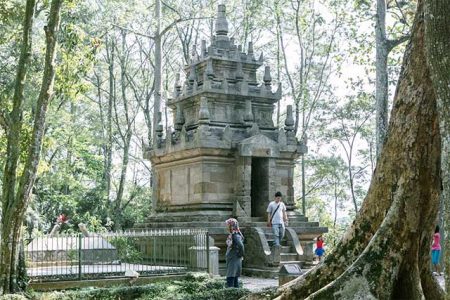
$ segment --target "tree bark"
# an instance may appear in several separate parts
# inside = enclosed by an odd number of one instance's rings
[[[108,99],[106,127],[107,139],[105,145],[105,155],[104,153],[105,161],[104,177],[105,183],[105,187],[106,197],[108,204],[110,203],[111,185],[112,156],[113,138],[112,122],[113,116],[112,112],[113,110],[113,104],[116,100],[116,94],[115,75],[114,71],[115,65],[115,38],[113,35],[109,44],[108,39],[106,44],[107,48],[107,57],[109,65],[108,67],[109,75],[109,95]],[[108,47],[110,49],[108,52]]]
[[[450,147],[450,56],[449,52],[450,46],[450,39],[448,38],[450,29],[450,6],[448,1],[429,0],[425,2],[425,41],[428,63],[432,74],[431,78],[437,95],[437,99],[439,116],[442,145],[442,181],[444,209],[444,242],[445,256],[444,260],[445,268],[445,285],[448,291],[450,287],[450,240],[448,236],[450,232],[450,161],[449,159]],[[447,299],[450,299],[450,293],[447,291]]]
[[[377,0],[376,11],[377,11],[376,18],[375,36],[376,38],[376,89],[375,93],[376,107],[376,141],[377,157],[380,153],[386,136],[388,123],[388,79],[387,61],[389,52],[387,48],[386,27],[386,0]]]
[[[13,98],[13,108],[10,114],[10,121],[7,139],[7,145],[5,165],[2,186],[2,217],[1,215],[2,228],[0,246],[0,294],[13,290],[15,279],[10,276],[13,265],[10,241],[12,241],[12,233],[8,225],[14,216],[8,214],[10,208],[15,201],[15,196],[17,177],[17,170],[20,151],[20,135],[22,128],[22,121],[25,79],[31,54],[33,16],[35,0],[27,0],[23,26],[22,45],[17,69],[14,93]]]
[[[29,202],[31,189],[34,183],[40,156],[41,149],[45,126],[46,115],[48,104],[52,97],[55,71],[54,60],[56,49],[56,40],[59,23],[62,0],[53,0],[51,3],[47,26],[44,27],[46,39],[46,49],[44,71],[40,92],[37,101],[34,118],[34,122],[30,145],[26,156],[24,170],[20,177],[17,189],[13,197],[10,192],[15,190],[15,184],[8,187],[10,190],[7,195],[3,195],[1,239],[0,252],[0,293],[15,292],[17,285],[17,276],[18,246],[20,245],[21,233],[21,229],[25,212]],[[30,3],[27,2],[26,20],[32,16],[34,5],[34,1],[29,1]],[[8,137],[8,144],[20,143],[20,134],[13,138]],[[8,153],[7,161],[16,154]],[[15,170],[14,174],[5,174],[5,176],[13,175],[17,179],[17,174]],[[24,25],[24,32],[32,29]],[[21,105],[18,109],[18,113],[23,114]],[[22,67],[19,63],[18,74]],[[31,8],[31,12],[28,11],[28,4]],[[31,21],[28,21],[31,26]]]
[[[121,91],[126,127],[124,134],[120,128],[120,122],[117,117],[117,127],[123,143],[123,152],[120,178],[113,213],[115,230],[119,230],[122,229],[122,215],[124,207],[123,206],[123,196],[125,188],[127,171],[128,170],[130,145],[132,136],[132,129],[135,116],[130,119],[128,104],[126,77],[126,67],[127,69],[126,60],[126,36],[124,32],[122,32],[122,56],[120,60],[121,76]],[[115,101],[114,106],[117,115],[117,104]]]
[[[158,114],[160,111],[161,101],[162,79],[162,46],[161,23],[161,0],[156,0],[155,10],[156,26],[155,39],[154,37],[155,47],[155,59],[154,82],[154,101],[152,137],[152,145],[157,145],[155,144],[156,138],[156,131],[159,120]]]
[[[430,248],[433,229],[439,206],[440,180],[440,164],[441,144],[436,92],[432,84],[433,69],[428,69],[425,49],[423,1],[419,1],[418,8],[412,32],[412,38],[405,53],[402,70],[394,99],[394,103],[387,138],[375,170],[367,196],[355,220],[333,252],[328,255],[323,264],[279,289],[278,299],[343,299],[360,295],[366,299],[420,299],[443,299],[444,295],[436,280],[432,277],[430,267]],[[450,27],[446,26],[440,33],[441,38],[449,35]],[[443,9],[432,15],[446,17]]]
[[[388,128],[388,56],[392,49],[408,40],[408,35],[402,36],[395,40],[389,40],[386,33],[386,15],[387,9],[386,0],[377,0],[376,9],[376,24],[375,28],[376,48],[376,89],[375,93],[376,119],[376,154],[378,159],[385,141]]]

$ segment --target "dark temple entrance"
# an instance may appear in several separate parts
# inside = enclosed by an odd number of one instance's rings
[[[251,217],[266,217],[266,212],[267,206],[269,202],[269,159],[265,158],[253,157],[251,167]]]

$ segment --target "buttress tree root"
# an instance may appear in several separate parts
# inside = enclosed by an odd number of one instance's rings
[[[276,299],[352,299],[360,297],[367,299],[444,299],[445,294],[431,274],[430,265],[430,250],[431,240],[439,205],[439,196],[441,187],[440,168],[441,144],[439,125],[439,112],[437,106],[437,91],[432,81],[433,77],[427,62],[426,41],[430,38],[425,35],[425,22],[433,19],[424,17],[424,2],[437,2],[433,0],[419,1],[410,41],[405,52],[402,69],[395,94],[388,135],[371,182],[368,193],[360,211],[335,250],[325,259],[324,263],[302,276],[280,288]],[[445,13],[445,9],[433,11],[435,17]],[[450,28],[445,27],[446,36],[450,36]],[[441,31],[432,34],[443,34]]]

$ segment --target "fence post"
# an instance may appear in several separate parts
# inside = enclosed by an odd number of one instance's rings
[[[208,276],[209,275],[211,274],[210,269],[210,246],[209,235],[209,231],[207,231],[206,234],[206,256],[207,264],[206,262]]]
[[[83,238],[82,234],[78,234],[78,245],[79,243],[78,252],[78,258],[79,256],[78,265],[78,280],[81,280],[82,274],[82,236]]]

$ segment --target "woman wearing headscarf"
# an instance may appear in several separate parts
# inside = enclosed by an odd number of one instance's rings
[[[244,254],[243,236],[240,231],[238,222],[235,218],[231,218],[225,221],[229,234],[226,241],[227,246],[226,257],[226,262],[227,272],[226,276],[227,280],[227,287],[232,287],[239,288],[238,280],[242,270],[242,262]]]

